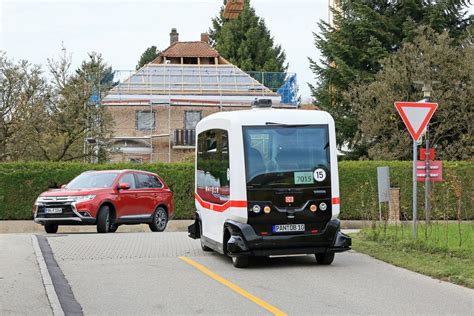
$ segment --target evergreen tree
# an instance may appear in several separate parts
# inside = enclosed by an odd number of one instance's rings
[[[160,52],[155,45],[150,47],[148,47],[142,54],[140,58],[136,67],[136,70],[140,69],[140,68],[149,63],[159,56]]]
[[[254,8],[250,6],[250,0],[245,0],[245,5],[244,9],[238,18],[234,20],[224,20],[222,6],[219,16],[212,19],[212,26],[209,32],[211,45],[225,58],[235,65],[245,71],[280,72],[285,72],[288,67],[286,60],[286,56],[280,45],[275,45],[274,40],[265,24],[264,19],[257,16]]]
[[[415,32],[418,26],[424,24],[431,26],[437,32],[448,31],[453,40],[451,45],[458,45],[467,34],[466,29],[471,23],[472,17],[465,17],[466,1],[462,0],[449,0],[429,1],[407,0],[392,1],[382,0],[340,0],[340,10],[334,11],[334,26],[322,21],[318,24],[321,31],[319,34],[314,33],[316,46],[324,58],[319,62],[309,58],[310,66],[318,81],[317,86],[310,86],[316,105],[332,114],[336,122],[338,146],[348,145],[353,157],[357,157],[366,153],[366,149],[360,144],[358,136],[357,114],[352,107],[351,100],[346,98],[345,94],[351,85],[371,82],[377,72],[381,70],[380,60],[399,49],[403,43],[413,41]]]

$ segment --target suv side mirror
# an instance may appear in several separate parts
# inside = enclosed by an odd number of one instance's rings
[[[121,183],[120,185],[119,183],[118,189],[121,190],[126,190],[130,189],[130,185],[127,183]]]

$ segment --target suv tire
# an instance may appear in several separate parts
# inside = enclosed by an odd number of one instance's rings
[[[105,205],[104,205],[99,209],[99,214],[97,218],[97,232],[100,233],[106,233],[109,231],[110,223],[110,211],[109,206]]]
[[[163,232],[165,229],[167,225],[168,220],[168,216],[167,212],[163,207],[159,206],[154,212],[152,217],[152,221],[149,225],[150,230],[154,232]]]
[[[119,225],[114,224],[110,224],[108,230],[108,232],[112,232],[112,233],[117,231],[117,230],[119,226]]]
[[[333,252],[328,252],[324,253],[319,253],[315,254],[316,260],[319,265],[329,265],[333,262],[335,255],[335,253]]]
[[[44,230],[45,228],[46,233],[51,234],[53,234],[57,232],[58,230],[58,225],[56,224],[50,224],[48,223],[44,225]]]

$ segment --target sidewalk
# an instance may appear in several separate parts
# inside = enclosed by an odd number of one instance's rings
[[[33,220],[8,220],[6,221],[0,221],[0,234],[7,233],[44,233],[44,228],[39,224],[34,223]],[[193,223],[193,220],[170,220],[166,229],[167,232],[186,232],[189,225]],[[90,226],[84,226],[78,225],[76,226],[59,226],[58,233],[81,233],[96,232],[96,227],[92,225]],[[139,225],[124,225],[120,226],[117,232],[151,232],[147,224],[141,224]],[[341,228],[346,229],[359,229],[370,225],[371,221],[341,221]]]
[[[45,233],[44,228],[42,225],[34,223],[33,220],[10,220],[8,221],[0,221],[0,234],[7,233]],[[59,227],[58,233],[80,233],[97,232],[96,226],[92,225],[88,226],[83,226],[81,225],[73,226],[64,225]],[[187,231],[187,226],[191,224],[194,220],[170,220],[166,229],[167,232],[183,232]],[[137,225],[123,225],[118,228],[117,232],[151,232],[147,224],[141,224]]]

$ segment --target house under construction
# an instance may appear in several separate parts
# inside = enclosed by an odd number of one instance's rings
[[[243,109],[249,109],[251,101],[257,98],[271,99],[275,107],[296,107],[295,102],[282,103],[282,90],[270,89],[263,82],[280,85],[288,78],[288,74],[280,73],[247,73],[230,63],[208,44],[208,34],[201,34],[201,40],[180,42],[176,29],[172,29],[170,36],[170,46],[161,53],[154,61],[125,77],[118,85],[114,87],[101,102],[109,108],[115,123],[114,140],[116,151],[112,155],[112,161],[160,161],[167,162],[184,160],[194,152],[196,123],[202,118],[215,112]]]

